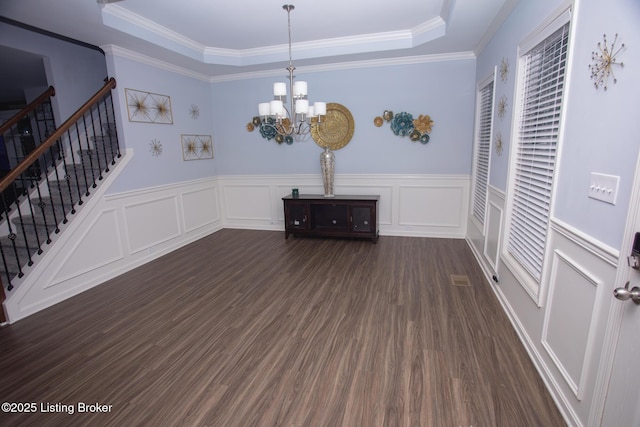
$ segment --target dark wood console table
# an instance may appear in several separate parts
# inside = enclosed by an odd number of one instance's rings
[[[329,198],[322,195],[311,195],[301,194],[296,199],[290,195],[283,197],[285,222],[285,238],[289,238],[289,234],[304,236],[339,237],[346,237],[367,238],[376,243],[379,237],[377,207],[379,196],[351,195],[338,195]]]

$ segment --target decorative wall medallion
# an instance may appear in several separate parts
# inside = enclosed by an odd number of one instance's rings
[[[126,88],[125,91],[129,121],[134,122],[158,123],[165,124],[173,124],[171,105],[169,96],[140,91]]]
[[[498,103],[498,115],[501,119],[504,118],[506,111],[507,103],[507,99],[505,95],[503,95],[500,99]]]
[[[609,78],[610,75],[614,84],[618,82],[613,72],[613,66],[616,65],[623,67],[624,66],[623,62],[617,62],[616,57],[625,47],[625,44],[621,44],[616,50],[616,44],[618,36],[616,32],[614,40],[610,45],[608,45],[606,35],[603,35],[603,43],[598,42],[596,50],[592,52],[592,62],[589,66],[591,73],[591,79],[594,80],[594,85],[597,90],[601,85],[606,92]]]
[[[160,141],[156,139],[154,139],[150,142],[149,147],[149,151],[151,152],[152,156],[157,157],[161,155],[163,150],[162,145]]]
[[[505,82],[508,80],[509,64],[507,59],[503,58],[500,65],[500,77],[503,82]]]
[[[503,149],[503,145],[502,136],[500,131],[499,130],[496,134],[495,139],[495,145],[496,153],[500,156],[502,155]]]
[[[183,160],[213,159],[212,135],[186,135],[182,134],[181,139],[183,156]]]
[[[189,109],[189,113],[192,119],[196,120],[199,117],[200,111],[198,106],[194,104],[192,104]]]
[[[327,147],[332,150],[337,150],[342,148],[348,144],[353,136],[355,128],[354,120],[350,111],[344,106],[338,103],[326,103],[326,114],[322,126],[311,126],[311,133],[313,140],[321,147]],[[316,123],[318,118],[311,118],[312,123]]]

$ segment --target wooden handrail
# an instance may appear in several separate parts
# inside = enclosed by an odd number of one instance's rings
[[[0,135],[3,135],[17,123],[21,119],[40,105],[44,101],[48,98],[55,95],[55,90],[53,86],[49,86],[49,88],[33,101],[26,107],[19,112],[6,122],[0,126]]]
[[[4,177],[0,181],[0,193],[6,189],[42,155],[67,131],[100,99],[116,86],[116,80],[112,77],[106,83],[106,84],[73,114],[59,127],[40,145],[31,152],[13,169]]]

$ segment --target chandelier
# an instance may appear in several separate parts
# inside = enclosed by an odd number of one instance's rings
[[[292,59],[291,24],[290,15],[295,6],[286,4],[281,7],[287,11],[288,21],[288,33],[289,65],[286,69],[288,70],[288,82],[282,82],[274,83],[273,90],[274,99],[269,102],[258,103],[261,133],[268,134],[273,137],[280,143],[285,142],[290,144],[294,140],[306,140],[311,132],[312,127],[321,125],[322,118],[326,115],[326,102],[316,102],[311,106],[307,96],[307,81],[295,81],[294,70]],[[287,83],[289,87],[288,92],[290,94],[287,106]]]

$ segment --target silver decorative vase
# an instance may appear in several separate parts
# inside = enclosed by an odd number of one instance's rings
[[[320,161],[322,173],[324,189],[324,197],[334,197],[334,177],[335,159],[335,155],[333,151],[331,151],[329,147],[324,147],[324,151],[320,154]]]

